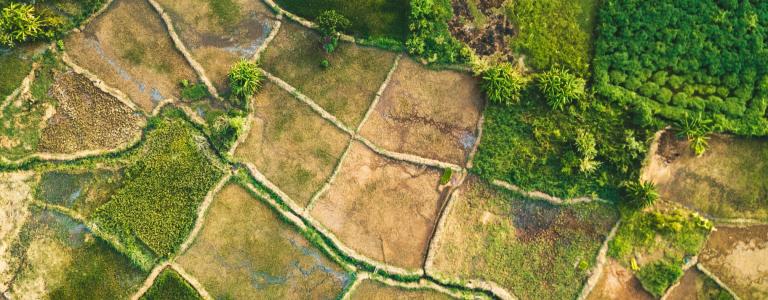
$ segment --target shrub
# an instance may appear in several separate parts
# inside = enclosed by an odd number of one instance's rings
[[[442,173],[439,181],[440,185],[443,185],[448,183],[452,177],[453,171],[451,168],[445,168]]]
[[[320,66],[324,69],[326,69],[330,67],[330,63],[327,59],[323,59],[320,64]]]
[[[690,146],[697,156],[701,156],[708,149],[708,135],[712,133],[714,129],[712,125],[713,121],[709,119],[704,119],[702,114],[700,113],[693,116],[687,116],[676,124],[678,131],[678,137],[686,137],[690,143]]]
[[[351,22],[344,16],[340,14],[334,10],[326,10],[321,13],[315,20],[319,31],[325,36],[333,36],[346,29],[351,25]]]
[[[573,102],[581,100],[586,95],[585,88],[585,80],[576,76],[565,69],[559,69],[555,68],[538,76],[538,85],[547,102],[554,109],[562,110]]]
[[[623,188],[625,200],[628,206],[632,208],[639,209],[651,206],[659,197],[659,195],[654,184],[648,181],[632,181],[625,183]]]
[[[581,172],[586,173],[591,173],[595,171],[601,164],[600,162],[595,160],[597,154],[596,145],[596,141],[593,134],[585,130],[579,129],[576,136],[575,142],[577,149],[581,154],[582,156],[579,162],[579,168]]]
[[[241,116],[230,116],[222,115],[217,118],[212,127],[211,132],[211,140],[215,147],[220,151],[227,152],[242,134],[244,129],[246,119]]]
[[[451,4],[450,0],[412,0],[409,28],[410,32],[409,38],[406,42],[406,47],[409,53],[425,58],[428,62],[447,63],[465,62],[469,56],[469,52],[464,45],[453,37],[450,32],[447,23],[453,16]]]
[[[655,263],[643,266],[638,272],[637,276],[643,287],[657,298],[663,296],[666,290],[683,275],[683,271],[679,264],[670,263],[665,261],[661,261]]]
[[[202,99],[208,97],[210,94],[206,86],[201,83],[197,83],[199,84],[194,84],[190,85],[188,84],[182,88],[181,93],[182,99],[187,100],[194,101]]]
[[[488,100],[494,103],[509,105],[520,102],[520,94],[525,87],[526,81],[523,76],[514,70],[511,64],[507,63],[503,63],[490,68],[482,73],[482,88],[485,93]]]
[[[3,8],[0,14],[0,44],[10,47],[13,47],[18,44],[33,39],[43,37],[51,37],[54,33],[45,20],[38,15],[33,5],[28,4],[12,3]]]
[[[249,98],[254,95],[257,90],[261,87],[261,82],[264,76],[256,63],[255,63],[242,59],[234,64],[230,71],[228,76],[229,84],[233,94],[236,96],[233,100],[234,104],[245,106]]]

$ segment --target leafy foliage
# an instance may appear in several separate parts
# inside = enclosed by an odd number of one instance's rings
[[[181,93],[182,99],[186,100],[195,101],[203,99],[210,96],[210,94],[206,86],[201,83],[193,84],[182,87]]]
[[[624,198],[629,207],[637,209],[648,207],[654,204],[659,197],[659,195],[654,184],[648,181],[631,181],[624,184]]]
[[[532,85],[523,92],[520,103],[510,106],[490,105],[486,108],[483,137],[474,161],[473,172],[487,179],[501,179],[517,185],[526,190],[536,190],[562,197],[572,197],[596,194],[606,199],[618,199],[621,182],[639,177],[638,169],[647,145],[643,142],[650,133],[644,130],[634,130],[631,115],[619,106],[593,101],[585,102],[584,107],[572,106],[565,110],[553,110],[548,106],[539,90]]]
[[[716,129],[744,135],[768,135],[768,119],[765,112],[768,107],[768,48],[765,43],[768,32],[768,1],[701,1],[677,0],[654,3],[646,1],[627,1],[609,0],[602,4],[594,64],[596,91],[614,101],[644,106],[655,116],[665,120],[680,121],[691,115],[702,113],[706,119],[712,119]],[[706,139],[698,138],[695,143],[699,149],[704,149]]]
[[[547,70],[554,67],[564,67],[583,77],[588,76],[588,68],[591,39],[594,24],[592,24],[596,1],[554,0],[515,0],[505,2],[504,10],[506,15],[519,31],[515,37],[511,39],[510,45],[517,52],[528,54],[525,61],[529,65],[538,70]]]
[[[264,76],[256,63],[255,63],[242,59],[234,64],[231,69],[228,76],[230,88],[235,96],[233,99],[234,105],[245,106],[247,103],[249,98],[255,94],[257,90],[261,87],[263,78]]]
[[[326,10],[321,13],[315,20],[315,22],[318,26],[318,30],[325,36],[332,36],[336,35],[340,32],[351,26],[351,22],[344,16],[340,14],[334,10]]]
[[[520,101],[520,95],[528,81],[519,73],[514,70],[511,64],[507,63],[501,63],[484,71],[482,75],[482,88],[485,93],[488,100],[495,103],[509,105],[514,104]]]
[[[639,270],[637,276],[643,287],[653,295],[658,298],[664,295],[665,291],[683,275],[683,271],[680,264],[675,264],[664,261],[646,265]]]
[[[43,37],[51,37],[53,33],[44,19],[38,14],[33,6],[29,4],[12,3],[4,8],[0,14],[0,44],[11,47],[28,40]]]
[[[112,196],[110,201],[96,211],[93,215],[94,222],[103,230],[117,236],[119,240],[129,248],[142,248],[143,244],[159,257],[169,257],[183,241],[194,225],[197,214],[197,206],[223,173],[214,167],[205,153],[205,141],[198,138],[190,125],[178,119],[164,119],[155,124],[150,124],[155,128],[149,133],[143,148],[132,163],[126,167],[123,184]]]
[[[165,268],[156,278],[152,286],[140,299],[145,300],[194,300],[203,299],[195,289],[179,274],[175,271],[169,268]]]
[[[409,38],[406,42],[406,47],[409,53],[423,58],[432,63],[458,63],[465,62],[469,57],[469,50],[459,41],[452,36],[449,30],[447,22],[452,18],[453,14],[450,0],[411,0],[411,8],[409,28],[410,32]]]
[[[702,156],[708,147],[708,135],[712,133],[714,129],[712,125],[713,121],[708,119],[704,119],[701,113],[694,116],[687,116],[676,124],[679,131],[678,133],[678,137],[684,137],[688,139],[691,148],[697,156]]]
[[[220,151],[224,152],[229,150],[243,133],[246,119],[242,116],[235,114],[230,115],[222,115],[217,118],[213,124],[211,131],[210,137],[214,147]]]
[[[585,87],[586,83],[584,79],[578,77],[564,69],[559,69],[555,68],[539,75],[538,78],[538,84],[539,88],[549,104],[553,109],[564,110],[566,106],[583,99],[586,95]]]

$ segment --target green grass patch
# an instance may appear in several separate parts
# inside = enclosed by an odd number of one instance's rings
[[[356,1],[334,0],[275,0],[280,7],[307,19],[313,20],[325,10],[335,10],[349,19],[352,23],[349,32],[355,36],[366,37],[385,37],[404,41],[409,32],[408,25],[408,17],[410,9],[410,0],[362,0]]]
[[[145,300],[192,300],[203,299],[195,289],[178,273],[170,268],[165,268],[156,278],[152,286],[140,299]]]
[[[711,223],[697,214],[677,209],[667,211],[636,212],[624,217],[615,237],[609,244],[608,255],[616,259],[625,266],[637,271],[637,275],[645,289],[658,297],[682,275],[682,266],[685,260],[698,254],[703,245],[712,227]]]
[[[240,22],[241,16],[241,8],[237,2],[233,0],[208,0],[209,8],[216,17],[220,26],[226,30],[231,31],[236,29],[235,26]]]
[[[32,63],[23,49],[5,50],[0,49],[0,103],[17,88],[19,87],[22,81],[29,73],[32,67]]]
[[[110,195],[118,188],[122,174],[118,171],[114,170],[53,170],[42,174],[36,190],[36,198],[49,203],[69,208],[74,210],[87,217],[100,206],[109,200]]]
[[[210,94],[206,86],[200,82],[196,84],[192,84],[182,88],[181,95],[183,100],[195,101],[203,99],[210,96]]]
[[[21,234],[20,244],[14,245],[17,257],[27,257],[11,290],[12,295],[43,299],[103,299],[126,298],[140,285],[147,274],[132,264],[129,259],[115,251],[109,244],[90,233],[86,227],[66,216],[53,212],[33,209],[33,217],[26,224]],[[44,289],[40,290],[39,282],[45,282]]]
[[[644,1],[623,1],[609,0],[602,4],[594,64],[596,91],[615,101],[643,106],[664,121],[680,121],[691,115],[702,113],[706,118],[714,120],[719,130],[744,135],[768,135],[768,118],[765,113],[768,106],[768,19],[768,1],[692,1],[682,0],[666,1],[661,4]]]
[[[591,36],[595,25],[594,18],[597,0],[514,0],[507,1],[504,8],[506,15],[519,31],[518,35],[510,40],[510,46],[520,52],[528,54],[525,63],[539,70],[546,70],[554,66],[562,66],[572,70],[583,77],[587,77],[589,72]]]
[[[188,123],[178,119],[164,118],[151,124],[155,128],[148,133],[147,139],[142,149],[130,164],[125,169],[125,175],[122,185],[113,195],[110,201],[96,211],[93,218],[101,229],[116,236],[128,247],[140,248],[143,244],[158,257],[169,257],[184,240],[194,225],[197,215],[197,207],[222,174],[211,161],[206,142]]]
[[[523,95],[520,104],[509,106],[491,104],[486,108],[483,136],[471,171],[487,179],[501,179],[517,185],[525,190],[537,190],[559,197],[569,198],[588,195],[596,195],[606,199],[618,199],[619,187],[622,181],[638,178],[641,161],[647,148],[645,141],[651,132],[635,129],[629,115],[622,107],[593,100],[583,108],[573,106],[563,111],[550,109],[535,89],[529,88]],[[596,155],[593,159],[599,164],[594,171],[584,171],[579,168],[584,155],[576,143],[580,133],[594,136]]]
[[[442,173],[440,178],[439,183],[442,185],[446,184],[451,180],[453,172],[453,170],[449,168],[445,168]]]
[[[480,279],[493,281],[522,299],[572,299],[576,297],[594,264],[594,259],[600,246],[618,217],[618,212],[610,205],[596,203],[562,206],[553,206],[541,201],[528,200],[508,191],[495,188],[475,178],[470,178],[454,196],[454,206],[445,225],[450,229],[442,238],[442,246],[436,250],[435,269],[441,278],[456,278],[460,280]]]

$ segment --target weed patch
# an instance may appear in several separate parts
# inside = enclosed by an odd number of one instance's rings
[[[319,0],[313,1],[291,0],[276,0],[279,6],[302,17],[313,20],[323,12],[329,10],[334,10],[348,18],[352,22],[349,32],[355,36],[364,37],[384,37],[397,40],[404,41],[408,33],[408,14],[410,9],[409,0],[393,0],[389,1],[367,0],[353,2],[342,0]]]
[[[42,174],[36,188],[36,198],[52,204],[70,208],[87,217],[100,206],[108,201],[113,192],[119,187],[121,181],[122,175],[119,170],[100,169],[91,171],[87,170],[55,170],[46,172]]]

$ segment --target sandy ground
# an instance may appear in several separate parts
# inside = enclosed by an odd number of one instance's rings
[[[596,285],[587,298],[589,300],[609,300],[642,299],[653,300],[653,296],[646,292],[642,287],[638,279],[633,276],[632,272],[623,267],[614,260],[610,260],[604,265],[602,275]]]
[[[705,248],[700,255],[700,260],[702,264],[737,294],[744,299],[768,299],[768,225],[743,228],[727,227],[720,227],[710,237]]]
[[[402,59],[374,112],[363,126],[361,134],[379,146],[392,151],[406,153],[463,165],[476,140],[476,127],[483,108],[483,98],[479,88],[479,83],[471,75],[454,71],[433,71],[410,59]]]
[[[436,220],[440,206],[437,188],[440,173],[436,170],[387,159],[377,155],[365,146],[355,142],[341,167],[340,173],[327,192],[317,202],[311,214],[348,246],[361,254],[382,262],[405,268],[413,269],[421,267],[429,237]]]

